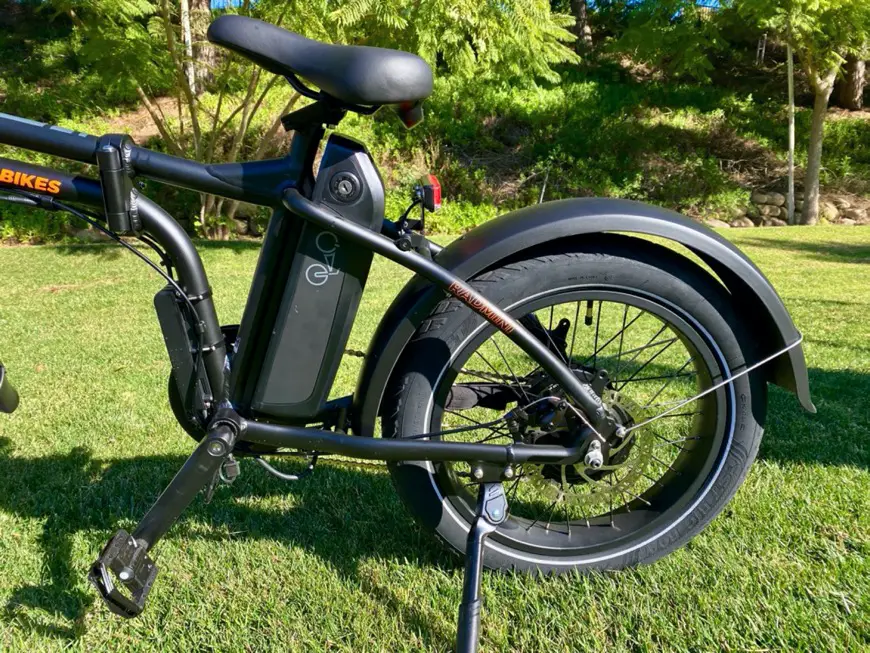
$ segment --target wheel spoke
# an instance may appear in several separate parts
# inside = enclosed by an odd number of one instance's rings
[[[599,301],[595,329],[593,349],[593,362],[592,367],[596,368],[597,364],[598,344],[599,339],[600,323],[601,313],[603,301]]]
[[[528,396],[523,386],[514,372],[507,359],[496,341],[495,337],[493,337],[492,341],[498,352],[508,369],[513,378],[523,395],[526,401],[529,402],[531,401]]]
[[[594,349],[593,354],[586,358],[580,365],[584,366],[595,358],[599,354],[618,337],[623,334],[639,319],[645,314],[641,312],[629,322],[624,327],[619,333],[615,334],[601,346]],[[635,350],[631,350],[627,352],[622,352],[625,354],[631,353]]]
[[[660,396],[665,389],[670,386],[674,379],[670,379],[657,391],[649,401],[647,405],[648,406]],[[676,374],[682,373],[685,368],[694,360],[690,357],[680,368]]]
[[[695,375],[695,372],[688,372],[684,373],[679,373],[646,377],[628,379],[625,383],[636,383],[649,381],[666,380],[668,379],[672,381],[679,378],[687,378]]]
[[[616,365],[616,371],[614,374],[612,381],[615,385],[618,379],[619,372],[621,371],[622,355],[623,344],[626,327],[626,323],[628,312],[628,306],[626,303],[623,314],[622,326],[619,332],[619,340]]]
[[[634,380],[637,375],[657,358],[674,344],[679,339],[673,338],[663,347],[651,357],[637,370],[625,381],[619,386],[619,390],[624,389],[626,385]]]
[[[573,355],[579,321],[580,302],[577,300],[576,305],[574,324],[570,350],[568,355],[569,361],[573,361]]]
[[[526,529],[527,533],[533,527],[540,521],[540,517],[537,517]],[[560,497],[556,496],[558,497],[554,500],[549,509],[550,515],[552,515],[552,512],[557,504]]]
[[[504,381],[507,377],[500,373],[483,355],[478,349],[475,354],[481,358],[484,362],[496,375],[500,380]]]

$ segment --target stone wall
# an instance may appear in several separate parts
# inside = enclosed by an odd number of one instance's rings
[[[761,226],[787,226],[786,195],[779,190],[760,189],[752,192],[748,203],[743,207],[735,207],[730,210],[728,215],[706,220],[705,223],[714,227],[734,227],[741,228]],[[820,200],[820,223],[828,223],[848,225],[857,225],[870,224],[870,200],[856,196],[836,194],[824,194]],[[802,188],[795,191],[795,213],[798,217],[803,209],[804,195]]]

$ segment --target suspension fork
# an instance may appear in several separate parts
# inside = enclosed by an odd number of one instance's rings
[[[296,188],[285,191],[284,203],[290,210],[316,225],[360,246],[371,250],[411,270],[442,288],[484,318],[520,347],[563,387],[587,416],[596,431],[608,435],[615,427],[615,422],[599,397],[589,385],[580,381],[567,365],[520,323],[471,287],[464,281],[433,261],[414,251],[404,251],[391,239],[344,219],[308,200]]]

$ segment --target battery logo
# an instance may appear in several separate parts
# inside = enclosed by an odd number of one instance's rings
[[[44,177],[3,168],[0,168],[0,183],[9,184],[41,192],[47,192],[53,194],[58,194],[61,189],[61,181],[49,179]]]

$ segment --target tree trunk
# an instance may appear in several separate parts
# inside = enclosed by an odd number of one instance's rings
[[[181,0],[180,5],[180,18],[182,38],[184,49],[184,57],[183,66],[188,85],[192,94],[197,95],[195,72],[193,61],[193,50],[189,0]]]
[[[836,67],[822,78],[815,78],[812,84],[815,94],[809,141],[808,159],[804,182],[805,200],[800,224],[811,225],[818,223],[820,187],[820,177],[824,128],[828,104],[832,91],[837,72]]]
[[[835,89],[835,101],[838,106],[850,110],[859,110],[863,108],[863,100],[865,84],[865,76],[866,62],[854,56],[849,56],[844,66],[842,78],[838,80]]]
[[[579,52],[592,46],[592,35],[588,20],[588,11],[587,0],[571,0],[572,13],[575,19],[574,33],[577,37],[576,45]]]
[[[211,5],[211,0],[190,0],[191,10],[191,27],[193,47],[193,56],[196,61],[196,81],[198,89],[201,92],[213,82],[218,60],[218,50],[206,39],[206,33],[212,20]]]

